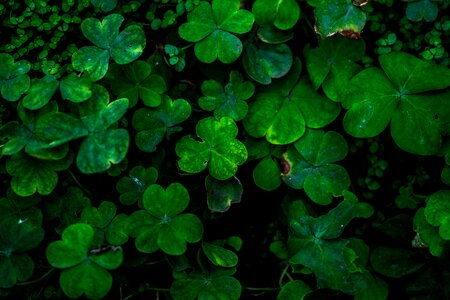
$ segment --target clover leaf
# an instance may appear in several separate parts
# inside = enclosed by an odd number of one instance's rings
[[[69,100],[76,103],[82,102],[88,99],[92,96],[92,92],[91,88],[92,86],[92,82],[88,76],[79,76],[74,73],[71,73],[62,79],[60,83],[60,90],[62,98]]]
[[[324,93],[328,96],[337,94],[332,90],[344,90],[348,88],[346,83],[356,74],[349,73],[348,70],[359,70],[359,68],[354,66],[353,62],[361,59],[364,55],[365,45],[363,40],[353,40],[345,38],[341,36],[336,36],[325,39],[318,40],[319,47],[314,49],[310,49],[308,44],[304,50],[304,54],[306,62],[306,66],[314,89],[316,90],[323,84]],[[331,99],[336,100],[336,95]]]
[[[142,108],[137,110],[134,114],[132,120],[132,125],[138,132],[136,135],[136,143],[139,149],[146,152],[154,152],[157,146],[166,135],[168,140],[171,134],[182,130],[181,126],[175,126],[185,121],[191,115],[191,107],[188,101],[181,99],[172,100],[167,96],[164,95],[161,99],[161,105],[154,109]]]
[[[320,128],[325,126],[333,121],[338,116],[340,109],[338,104],[333,102],[324,96],[319,94],[314,90],[306,77],[304,77],[297,82],[299,76],[301,71],[301,64],[297,58],[290,73],[284,78],[277,83],[268,87],[266,91],[255,95],[252,102],[249,106],[249,111],[243,122],[244,127],[250,135],[257,138],[265,136],[266,140],[275,145],[282,145],[292,143],[301,137],[304,133],[307,126],[311,128]]]
[[[176,300],[212,299],[231,300],[236,300],[240,297],[242,289],[240,282],[238,280],[230,276],[234,273],[233,269],[216,269],[208,273],[193,272],[189,275],[185,275],[181,278],[175,280],[172,284],[170,291],[171,296]]]
[[[347,111],[344,118],[344,129],[354,137],[373,137],[379,134],[390,124],[391,134],[395,142],[401,149],[415,154],[426,155],[437,153],[441,145],[440,124],[448,120],[449,112],[446,100],[450,95],[447,93],[439,93],[440,90],[450,86],[450,69],[421,60],[409,54],[401,52],[396,52],[378,57],[383,71],[374,67],[366,69],[356,75],[351,81],[352,90],[346,94],[342,102]]]
[[[115,204],[109,201],[102,201],[98,208],[88,206],[83,209],[81,216],[80,222],[91,225],[95,229],[94,238],[92,244],[98,247],[102,247],[103,244],[116,245],[122,245],[128,240],[128,236],[124,233],[125,223],[127,216],[123,214],[116,215],[117,208]]]
[[[47,75],[40,79],[32,79],[30,88],[27,92],[27,95],[22,99],[22,103],[25,108],[32,110],[40,109],[48,103],[57,90],[60,82],[53,77],[55,76]]]
[[[406,17],[410,20],[415,22],[419,22],[423,19],[427,22],[433,22],[437,17],[439,10],[437,3],[443,0],[402,0],[403,2],[407,2],[406,11]]]
[[[0,198],[0,220],[4,220],[8,218],[12,218],[24,221],[28,221],[38,226],[42,226],[43,216],[41,209],[36,206],[40,201],[41,199],[39,195],[35,195],[30,197],[23,197],[19,196],[12,191],[12,189],[7,189],[7,198]]]
[[[288,73],[293,63],[293,57],[290,48],[285,44],[274,45],[255,42],[247,46],[244,52],[243,59],[243,66],[249,76],[257,82],[263,84],[267,85],[271,83],[273,78],[280,78]]]
[[[236,203],[240,203],[242,197],[243,191],[243,187],[241,183],[237,177],[232,177],[226,180],[218,180],[208,175],[205,179],[205,184],[207,195],[207,204],[209,209],[213,212],[224,212],[229,210],[231,204]]]
[[[201,87],[202,93],[205,95],[199,99],[199,104],[202,109],[209,111],[214,110],[214,116],[218,119],[225,116],[232,118],[235,121],[239,121],[243,119],[247,113],[248,109],[248,105],[245,101],[252,97],[255,90],[253,83],[249,81],[243,81],[242,75],[236,71],[232,71],[230,74],[230,82],[224,87],[218,82],[212,79],[203,82]]]
[[[255,20],[258,25],[264,26],[273,25],[279,29],[283,30],[287,30],[292,28],[297,22],[300,16],[300,8],[298,4],[295,0],[256,0],[252,7],[252,11],[255,17]]]
[[[58,234],[62,234],[65,228],[80,221],[80,215],[84,208],[90,207],[91,203],[89,199],[85,197],[83,193],[79,188],[73,187],[69,187],[65,193],[61,195],[62,194],[51,195],[50,198],[45,201],[45,218],[48,220],[52,220],[59,217],[60,224],[56,226],[55,230]]]
[[[187,15],[187,23],[182,24],[178,30],[180,37],[187,41],[196,43],[194,49],[196,57],[202,62],[207,63],[213,63],[217,58],[224,63],[232,63],[241,55],[243,47],[241,40],[235,34],[242,34],[250,31],[254,21],[254,17],[252,13],[246,10],[240,8],[240,0],[214,0],[212,5],[204,0]]]
[[[282,179],[287,185],[297,189],[304,188],[306,194],[317,204],[326,205],[331,203],[333,196],[339,196],[350,187],[350,180],[346,170],[342,166],[334,164],[334,162],[341,160],[347,155],[348,148],[345,140],[339,133],[331,131],[326,133],[321,130],[308,130],[303,137],[292,146],[290,146],[282,159],[287,166],[286,171],[282,175]]]
[[[9,101],[16,101],[29,89],[30,85],[30,79],[27,74],[31,68],[31,64],[25,60],[14,62],[14,58],[10,55],[5,53],[0,53],[0,88],[1,96],[5,99]]]
[[[197,173],[202,171],[208,167],[210,175],[219,180],[224,180],[233,176],[237,171],[238,166],[244,163],[247,158],[247,151],[244,145],[235,138],[238,132],[238,128],[232,119],[228,117],[223,117],[219,120],[209,117],[198,122],[196,126],[196,132],[198,137],[203,140],[199,141],[190,136],[185,136],[176,143],[176,154],[181,158],[178,162],[180,169],[189,173]]]
[[[436,192],[427,198],[426,206],[424,212],[426,219],[431,225],[439,227],[439,235],[445,240],[450,240],[450,191],[446,190],[442,190],[437,192]]]
[[[146,44],[145,34],[141,28],[137,25],[131,25],[127,27],[119,33],[119,29],[124,19],[120,14],[110,14],[101,21],[95,18],[86,18],[81,24],[81,29],[85,37],[96,46],[84,46],[72,55],[72,64],[74,69],[79,71],[88,73],[94,82],[104,77],[107,71],[110,57],[118,64],[127,64],[135,60],[141,55]]]
[[[365,281],[364,276],[365,270],[358,267],[356,250],[351,247],[351,240],[339,238],[347,224],[351,222],[353,218],[361,217],[368,218],[373,214],[373,209],[368,203],[358,203],[356,197],[348,191],[345,196],[344,200],[326,214],[316,218],[310,216],[305,209],[297,209],[289,213],[290,225],[294,234],[288,240],[289,261],[293,264],[299,264],[309,268],[315,274],[319,288],[327,288],[340,290],[346,293],[353,294],[364,285],[360,285],[361,280]],[[300,201],[294,201],[291,206],[297,202],[303,203]]]
[[[303,300],[305,296],[306,296],[311,292],[311,288],[305,283],[303,281],[297,280],[292,280],[294,281],[289,281],[287,284],[283,285],[277,297],[277,300],[287,300],[294,299]]]
[[[51,242],[46,249],[46,255],[49,262],[53,267],[63,269],[60,278],[60,284],[63,291],[69,298],[77,298],[84,294],[91,299],[99,299],[105,296],[112,286],[112,275],[106,270],[112,270],[118,268],[122,263],[123,257],[123,253],[120,247],[101,249],[92,249],[94,237],[94,230],[89,224],[73,224],[65,229],[62,235],[62,240]]]
[[[90,1],[93,6],[101,8],[102,11],[106,13],[112,10],[116,7],[117,3],[117,0],[90,0]]]
[[[202,245],[202,249],[204,253],[214,266],[227,267],[235,267],[238,262],[238,256],[234,252],[227,249],[215,243],[211,243],[203,242]]]
[[[15,285],[17,281],[24,281],[30,278],[34,270],[34,263],[32,260],[25,252],[38,246],[38,244],[44,239],[44,230],[38,225],[25,219],[9,218],[0,220],[0,288],[10,288]]]
[[[144,193],[143,205],[145,210],[135,211],[128,219],[126,229],[130,236],[136,237],[135,244],[138,250],[145,253],[151,253],[160,249],[166,253],[172,255],[182,255],[187,249],[186,243],[195,243],[199,241],[203,234],[203,227],[199,218],[193,214],[187,213],[182,214],[189,204],[189,196],[188,192],[184,186],[178,183],[171,183],[165,191],[161,186],[155,184],[148,186]]]
[[[322,36],[327,37],[339,33],[346,35],[359,37],[365,25],[366,19],[367,18],[365,13],[357,7],[358,5],[355,1],[345,0],[307,0],[308,4],[315,7],[314,14],[316,21],[316,31]]]
[[[130,171],[128,177],[123,177],[117,182],[116,187],[117,191],[121,194],[119,198],[121,203],[127,205],[131,205],[138,201],[139,207],[142,207],[142,203],[143,197],[144,192],[147,187],[155,183],[158,177],[158,172],[156,168],[150,167],[146,169],[142,166],[134,166]]]
[[[9,158],[6,163],[6,171],[12,176],[11,183],[11,187],[16,194],[23,197],[30,196],[37,192],[42,195],[49,195],[55,188],[58,181],[58,176],[56,171],[61,171],[66,169],[72,164],[73,155],[70,151],[64,159],[56,160],[43,160],[29,156],[22,151]]]
[[[149,63],[141,60],[126,65],[121,68],[123,76],[119,71],[118,78],[113,78],[111,85],[112,91],[120,98],[128,98],[130,108],[136,105],[139,97],[145,105],[151,107],[158,107],[161,103],[161,94],[166,92],[166,84],[163,78],[156,74],[152,74],[152,68]]]
[[[408,249],[395,248],[391,247],[376,247],[372,252],[370,257],[370,261],[373,268],[379,273],[385,276],[396,278],[400,278],[415,272],[422,267],[425,263],[422,258],[418,253]]]

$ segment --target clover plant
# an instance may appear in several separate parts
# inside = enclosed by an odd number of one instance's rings
[[[448,0],[152,0],[62,0],[0,1],[0,240],[0,299],[217,299],[222,300],[257,299],[447,299],[449,294],[450,204],[450,21]]]

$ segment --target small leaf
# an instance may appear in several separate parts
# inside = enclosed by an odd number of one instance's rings
[[[91,87],[92,82],[88,78],[84,76],[80,77],[75,74],[76,73],[72,73],[62,79],[60,83],[60,87],[62,98],[69,100],[76,103],[84,101],[90,98],[92,94]]]
[[[243,188],[241,183],[236,177],[232,177],[226,180],[217,180],[210,176],[206,176],[205,183],[207,194],[207,204],[209,209],[213,212],[223,212],[228,211],[232,204],[236,203],[240,203],[243,191]]]
[[[208,258],[215,266],[228,267],[233,267],[237,265],[238,261],[238,257],[235,253],[220,246],[211,243],[203,242],[202,244],[202,248],[205,254]]]
[[[450,240],[450,191],[444,190],[436,192],[427,198],[427,201],[424,213],[427,221],[434,226],[439,226],[439,235],[445,240]]]
[[[300,300],[304,299],[305,296],[311,292],[310,288],[307,284],[302,281],[298,280],[294,280],[289,282],[283,286],[280,292],[277,297],[277,300],[296,300],[296,299]]]
[[[59,83],[53,76],[47,75],[40,79],[36,79],[36,78],[31,81],[31,87],[28,91],[26,96],[22,99],[22,103],[25,108],[32,110],[40,109],[47,104],[55,93],[59,85]]]

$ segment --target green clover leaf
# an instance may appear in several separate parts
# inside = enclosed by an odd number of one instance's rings
[[[439,227],[439,235],[445,240],[450,240],[450,191],[446,190],[442,190],[437,192],[436,192],[427,198],[427,201],[424,213],[427,221],[432,225]]]
[[[282,287],[277,297],[277,300],[287,300],[294,299],[303,300],[305,296],[309,294],[311,292],[311,288],[305,283],[303,281],[297,280],[293,280],[295,281],[290,281]]]
[[[236,203],[240,203],[242,197],[243,191],[243,187],[241,183],[237,177],[232,177],[226,180],[218,180],[208,175],[205,179],[205,184],[207,195],[207,204],[209,209],[213,212],[224,212],[229,210],[231,204]]]
[[[60,83],[60,90],[62,98],[69,100],[76,103],[82,102],[88,99],[92,96],[92,89],[91,91],[92,82],[88,76],[79,76],[74,73],[72,73],[62,79]]]
[[[189,213],[180,214],[186,209],[189,202],[189,196],[188,192],[184,186],[178,183],[171,183],[165,191],[161,186],[154,184],[149,186],[144,193],[143,205],[146,210],[135,211],[128,219],[126,229],[130,236],[136,237],[135,244],[138,250],[145,253],[151,253],[160,249],[166,253],[172,255],[182,255],[187,249],[186,243],[195,243],[199,241],[203,234],[203,227],[199,217]]]
[[[194,48],[195,54],[199,60],[205,63],[213,63],[217,58],[224,63],[233,63],[241,54],[243,47],[241,40],[233,34],[242,34],[250,31],[254,21],[254,17],[252,13],[246,10],[240,9],[240,4],[239,0],[216,0],[212,2],[212,8],[210,3],[203,1],[190,12],[187,14],[187,23],[182,24],[178,30],[180,37],[187,41],[196,43]]]
[[[370,257],[370,261],[373,268],[379,273],[385,276],[396,278],[400,278],[407,275],[415,272],[422,267],[425,263],[423,259],[417,252],[407,249],[396,248],[388,247],[376,247],[372,252]]]
[[[77,298],[84,294],[91,299],[99,299],[105,296],[112,286],[112,276],[107,270],[117,269],[122,263],[123,255],[121,248],[92,249],[94,237],[94,230],[89,224],[73,224],[65,229],[62,235],[62,240],[53,242],[49,244],[46,250],[46,255],[49,262],[53,267],[63,269],[60,278],[60,284],[62,289],[67,296],[71,298]]]
[[[259,83],[267,85],[271,83],[273,78],[280,78],[288,73],[293,63],[293,56],[289,47],[285,44],[274,45],[261,43],[254,43],[248,45],[245,49],[243,57],[243,65],[245,70],[250,77]]]
[[[85,37],[96,46],[84,46],[72,55],[72,64],[75,70],[88,73],[94,82],[104,77],[108,69],[109,59],[112,58],[117,64],[127,64],[135,60],[141,55],[146,44],[145,34],[141,28],[137,25],[131,25],[127,27],[119,33],[119,29],[124,19],[120,14],[112,14],[103,18],[102,22],[94,18],[88,18],[83,21],[81,25],[81,29]]]
[[[128,240],[128,236],[124,232],[125,223],[126,219],[126,215],[122,214],[116,215],[117,208],[115,204],[109,201],[102,201],[98,208],[88,206],[83,209],[80,220],[80,223],[85,223],[91,225],[95,231],[92,245],[100,247],[106,243],[112,245],[119,245],[123,244]]]
[[[31,68],[31,64],[25,60],[14,62],[14,58],[10,55],[5,53],[0,53],[0,86],[1,96],[5,99],[9,101],[16,101],[29,89],[30,85],[30,79],[27,74]]]
[[[181,278],[175,280],[170,289],[171,296],[176,300],[214,299],[229,300],[236,300],[240,297],[242,289],[240,282],[235,278],[230,276],[235,271],[226,269],[216,269],[209,273],[194,272]]]
[[[47,104],[50,100],[57,90],[59,83],[53,76],[47,75],[40,79],[32,79],[30,88],[27,92],[27,95],[22,99],[22,103],[25,108],[32,110],[36,110],[41,108]]]
[[[214,266],[227,267],[235,267],[238,262],[238,256],[234,252],[214,243],[202,242],[202,249],[204,253]]]
[[[345,35],[348,32],[356,34],[358,38],[365,25],[366,19],[367,18],[365,13],[357,7],[356,1],[344,0],[307,0],[308,4],[315,7],[314,14],[316,21],[316,30],[321,36],[328,37],[337,33],[338,32]]]
[[[151,185],[155,183],[158,177],[158,172],[156,168],[150,167],[146,169],[142,166],[134,166],[130,171],[128,177],[123,177],[117,182],[116,187],[117,191],[121,194],[119,199],[121,203],[127,205],[131,205],[138,202],[139,207],[142,207],[143,195],[146,188]]]
[[[112,10],[116,7],[117,3],[117,0],[90,0],[90,1],[93,6],[101,8],[102,11],[106,13]]]
[[[30,278],[34,270],[34,264],[32,260],[27,254],[23,253],[38,246],[38,244],[44,239],[44,230],[38,225],[34,224],[26,219],[8,218],[0,220],[0,288],[10,288],[14,286],[17,281],[24,281]]]
[[[244,127],[250,135],[257,138],[265,136],[266,140],[275,145],[280,145],[289,144],[297,140],[304,134],[306,127],[315,128],[320,128],[325,126],[332,122],[338,115],[340,111],[339,105],[333,102],[324,96],[314,91],[308,79],[304,77],[297,82],[299,76],[301,71],[301,65],[300,60],[296,59],[291,71],[286,77],[268,87],[264,92],[256,94],[253,101],[249,106],[249,111],[243,122]]]
[[[139,60],[124,66],[118,70],[113,69],[113,73],[117,73],[117,78],[112,78],[110,86],[113,92],[120,98],[128,98],[130,108],[136,105],[139,97],[145,105],[151,107],[158,107],[161,103],[161,94],[167,91],[165,80],[162,77],[156,74],[152,74],[152,68],[149,63],[141,60]],[[113,65],[112,68],[119,68],[119,65]]]
[[[439,8],[436,2],[440,2],[443,0],[402,0],[403,2],[407,2],[406,13],[406,17],[410,20],[415,22],[419,22],[423,19],[427,22],[431,22],[435,20],[438,16]]]
[[[290,29],[295,26],[300,16],[300,8],[298,4],[295,0],[256,0],[252,7],[252,11],[255,17],[255,20],[258,25],[264,26],[273,25],[279,29],[284,30]]]
[[[188,101],[181,99],[172,100],[167,96],[163,95],[160,106],[154,109],[143,108],[136,111],[133,116],[132,121],[132,125],[138,132],[136,135],[136,143],[139,149],[146,152],[153,152],[156,150],[156,146],[161,142],[165,135],[168,140],[172,133],[183,130],[180,126],[175,126],[186,120],[191,115],[191,107]]]
[[[42,226],[43,216],[42,211],[37,206],[41,199],[40,195],[34,195],[30,197],[22,197],[13,192],[12,189],[7,189],[7,198],[0,198],[0,220],[4,220],[8,218],[12,218],[24,221],[28,221],[38,226]]]
[[[45,205],[45,216],[47,220],[51,220],[59,218],[60,224],[56,226],[55,230],[58,234],[62,234],[62,233],[67,227],[80,221],[80,215],[82,211],[85,207],[90,207],[91,203],[89,199],[83,195],[83,192],[78,188],[73,187],[69,187],[65,193],[61,195],[62,194],[51,195],[49,199],[46,200]]]
[[[32,195],[37,192],[42,195],[49,195],[55,188],[58,181],[58,176],[56,172],[67,169],[72,164],[73,155],[70,151],[64,159],[56,160],[43,160],[29,156],[23,152],[19,152],[7,160],[6,167],[7,172],[12,176],[11,183],[11,187],[16,194],[24,197]]]
[[[247,113],[248,109],[248,105],[245,101],[252,97],[255,90],[253,83],[249,81],[243,81],[242,75],[236,71],[232,71],[230,74],[230,82],[224,87],[218,82],[214,80],[208,80],[203,82],[201,89],[204,96],[199,99],[199,104],[202,109],[209,111],[214,111],[214,116],[218,119],[225,116],[231,118],[235,121],[239,121],[243,119]]]
[[[379,60],[383,71],[377,68],[368,68],[357,74],[351,81],[352,90],[346,94],[342,102],[347,111],[344,118],[344,129],[354,137],[373,137],[379,134],[390,124],[391,134],[395,142],[401,149],[415,154],[426,155],[437,153],[441,145],[440,124],[449,118],[450,113],[445,99],[449,98],[449,93],[437,93],[450,85],[450,70],[445,67],[436,65],[419,59],[409,54],[401,52],[398,52],[380,56]]]
[[[414,217],[414,224],[416,235],[413,241],[415,243],[415,247],[428,247],[431,254],[437,257],[442,256],[445,252],[446,247],[448,246],[449,242],[443,239],[439,233],[439,228],[430,224],[427,220],[424,212],[425,210],[424,208],[420,208],[416,213]]]
[[[304,188],[306,194],[317,204],[326,205],[331,203],[333,196],[340,196],[350,187],[350,179],[345,169],[341,166],[334,164],[334,162],[341,160],[347,155],[348,148],[345,139],[338,133],[331,131],[326,133],[322,130],[308,130],[303,137],[292,146],[288,148],[282,159],[287,165],[287,172],[282,173],[282,178],[285,183],[290,186],[297,189]]]
[[[295,201],[291,206],[296,202],[300,202],[302,209],[297,209],[290,212],[290,226],[295,234],[288,239],[289,261],[294,264],[299,264],[307,267],[315,273],[319,288],[328,288],[340,290],[346,293],[353,294],[357,290],[361,280],[365,280],[363,276],[366,271],[357,266],[355,260],[358,255],[351,246],[353,241],[339,238],[343,231],[345,226],[351,222],[353,218],[361,217],[368,218],[373,214],[373,209],[368,203],[358,203],[356,197],[348,191],[344,200],[326,214],[316,218],[310,216],[304,208],[304,204],[301,201]]]
[[[219,180],[224,180],[233,176],[237,171],[238,166],[244,163],[247,158],[247,152],[245,146],[235,138],[238,132],[238,128],[232,119],[228,117],[223,117],[219,120],[209,117],[198,122],[196,126],[196,132],[198,137],[203,140],[199,141],[190,136],[184,136],[176,145],[176,153],[180,158],[178,164],[181,170],[191,173],[197,173],[202,171],[208,167],[210,175]]]

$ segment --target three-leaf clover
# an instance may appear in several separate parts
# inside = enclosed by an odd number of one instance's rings
[[[134,114],[132,120],[132,125],[138,132],[136,135],[136,143],[139,149],[146,152],[152,152],[156,150],[156,146],[161,142],[165,135],[168,140],[172,133],[183,130],[180,126],[175,126],[186,120],[191,115],[191,107],[188,101],[181,99],[172,100],[170,97],[163,95],[160,106],[154,109],[142,108],[137,110]]]
[[[30,85],[30,79],[27,74],[31,68],[31,64],[25,60],[14,62],[14,58],[10,55],[5,53],[0,53],[0,86],[1,96],[5,99],[9,101],[16,101],[29,89]]]
[[[166,91],[166,85],[164,79],[160,76],[156,74],[152,74],[152,68],[149,63],[141,60],[126,65],[117,72],[118,78],[113,78],[111,84],[112,91],[120,98],[128,98],[130,108],[136,105],[139,97],[145,105],[151,107],[158,107],[161,103],[161,94]],[[120,71],[124,71],[122,75]]]
[[[243,81],[242,75],[236,71],[232,71],[230,74],[230,82],[224,87],[218,82],[212,79],[203,82],[201,89],[204,96],[199,99],[199,104],[202,109],[209,111],[214,110],[214,116],[218,119],[225,116],[232,118],[235,121],[239,121],[243,119],[247,113],[248,109],[248,105],[245,101],[252,97],[255,90],[253,83],[249,81]]]
[[[24,281],[30,278],[34,270],[34,264],[32,260],[25,252],[36,247],[44,238],[44,231],[41,227],[26,219],[20,219],[13,217],[8,217],[0,221],[0,288],[10,288],[15,285],[17,281]]]
[[[92,80],[96,81],[104,77],[108,69],[110,57],[118,64],[127,64],[135,60],[141,55],[146,44],[145,34],[139,25],[131,25],[127,27],[119,33],[119,29],[124,19],[120,14],[112,14],[103,18],[102,22],[95,18],[86,18],[81,25],[81,29],[85,37],[96,46],[86,46],[81,48],[72,55],[72,64],[75,70],[88,73]]]
[[[410,20],[415,22],[419,22],[423,19],[427,22],[431,22],[436,19],[439,11],[439,6],[438,8],[437,2],[442,2],[442,0],[402,0],[403,2],[407,2],[406,13],[406,17]]]
[[[244,163],[247,158],[247,151],[243,143],[235,139],[238,133],[238,129],[234,121],[228,117],[223,117],[219,120],[209,117],[198,122],[196,126],[196,132],[201,141],[199,141],[191,136],[184,136],[176,145],[176,153],[180,158],[178,164],[181,170],[191,173],[197,173],[202,171],[208,167],[210,175],[219,180],[224,180],[233,176],[237,171],[238,166]]]
[[[171,183],[165,191],[161,186],[155,184],[151,185],[145,190],[143,201],[144,210],[135,211],[128,219],[126,229],[130,236],[136,237],[135,244],[138,250],[145,253],[151,253],[160,249],[166,253],[172,255],[181,255],[186,251],[187,247],[186,243],[195,243],[199,241],[203,234],[203,227],[199,218],[193,214],[187,213],[182,213],[187,207],[189,203],[189,196],[188,192],[184,186],[178,183]]]
[[[46,249],[46,255],[49,262],[53,267],[63,269],[61,273],[59,281],[62,289],[67,296],[71,298],[77,298],[84,294],[91,299],[99,299],[105,296],[112,286],[112,275],[106,270],[112,270],[117,268],[122,264],[123,254],[121,247],[107,247],[103,249],[93,248],[94,234],[94,230],[91,225],[78,223],[67,227],[62,234],[62,240],[51,242]]]
[[[182,24],[178,30],[180,37],[190,42],[196,43],[194,48],[195,54],[200,61],[206,63],[213,63],[217,58],[224,63],[232,63],[239,57],[243,49],[243,45],[241,41],[235,34],[241,34],[249,32],[253,26],[254,18],[253,14],[246,10],[240,8],[240,0],[214,0],[211,5],[208,1],[203,1],[190,12],[187,14],[187,23]]]
[[[450,240],[450,191],[446,190],[442,190],[435,193],[428,197],[424,213],[427,221],[434,226],[439,226],[439,235],[445,240]]]
[[[401,52],[397,52],[386,55],[380,56],[379,61],[383,71],[374,67],[366,69],[356,75],[351,81],[352,90],[345,95],[342,102],[344,107],[348,109],[343,120],[345,130],[354,137],[373,137],[379,134],[390,124],[391,134],[395,142],[401,149],[415,154],[426,155],[437,153],[441,145],[441,136],[440,131],[441,123],[448,119],[450,114],[447,101],[449,93],[437,93],[450,85],[450,69],[421,60],[409,54]]]
[[[287,166],[287,170],[282,174],[282,178],[287,185],[299,189],[304,188],[305,192],[315,203],[325,205],[331,203],[333,196],[339,196],[350,187],[350,179],[344,167],[334,164],[334,162],[341,160],[347,155],[348,148],[345,139],[338,133],[331,131],[325,133],[323,130],[308,130],[303,137],[292,146],[290,146],[282,158]]]
[[[301,63],[297,58],[291,70],[287,76],[272,84],[264,91],[255,95],[252,102],[249,106],[249,111],[243,122],[244,127],[250,135],[257,138],[264,137],[272,144],[279,145],[289,144],[297,140],[304,134],[306,127],[315,128],[321,128],[332,122],[339,114],[340,108],[338,104],[333,102],[326,97],[320,94],[314,90],[309,82],[308,78],[304,77],[298,81],[301,70]]]

